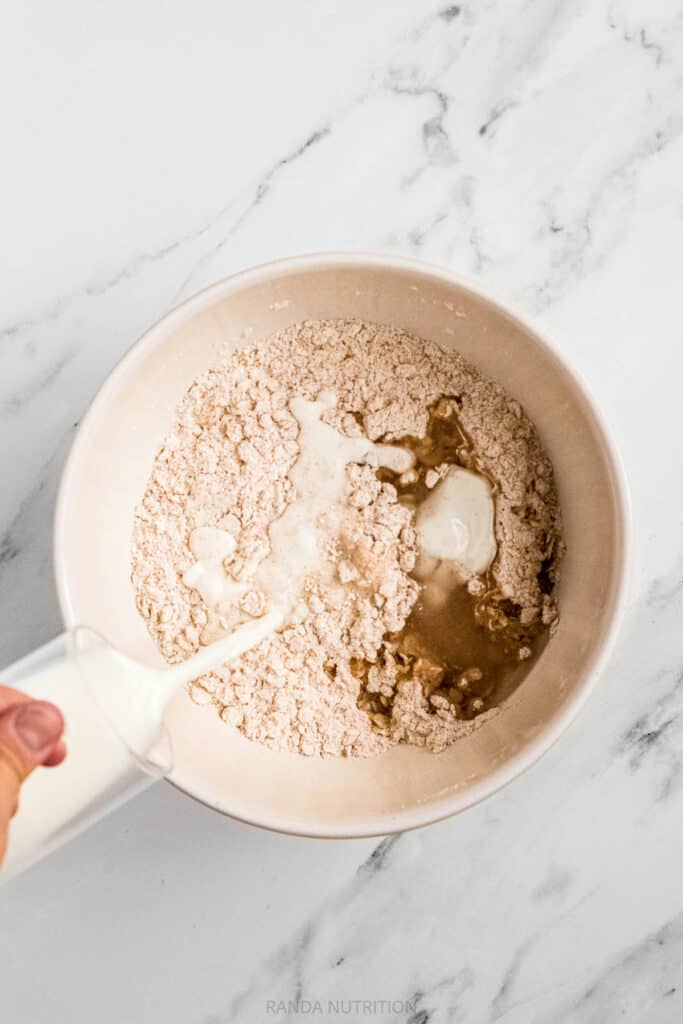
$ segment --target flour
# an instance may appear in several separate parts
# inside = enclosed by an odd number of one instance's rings
[[[414,511],[377,467],[407,486],[418,480],[418,471],[400,439],[411,438],[417,452],[429,426],[431,407],[454,409],[476,452],[476,470],[486,474],[494,489],[497,556],[488,576],[469,579],[470,600],[496,592],[481,614],[495,616],[512,603],[520,623],[551,625],[557,614],[552,593],[561,546],[559,512],[551,467],[531,423],[515,401],[454,354],[396,328],[354,321],[321,321],[292,326],[262,344],[241,351],[195,381],[180,404],[176,422],[158,454],[133,526],[132,575],[138,608],[166,661],[178,663],[248,618],[261,616],[281,592],[289,591],[289,625],[234,662],[197,679],[190,688],[194,701],[211,704],[226,722],[256,742],[309,755],[370,755],[399,742],[414,742],[439,750],[495,714],[470,694],[467,719],[450,692],[467,693],[468,682],[447,689],[427,656],[404,657],[392,638],[401,633],[420,595]],[[355,452],[336,484],[337,512],[321,506],[304,522],[309,554],[282,572],[284,559],[274,557],[284,528],[293,524],[302,491],[302,438],[317,422]],[[450,468],[447,463],[428,468],[424,489],[437,487]],[[307,507],[312,509],[317,489],[312,486]]]

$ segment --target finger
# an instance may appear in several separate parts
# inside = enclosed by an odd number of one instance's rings
[[[42,764],[44,760],[50,756],[61,739],[64,727],[64,722],[60,710],[52,704],[42,701],[31,701],[13,706],[0,713],[0,785],[4,784],[6,790],[10,784],[18,786],[34,768]]]
[[[61,712],[52,704],[42,701],[32,701],[13,705],[0,713],[0,861],[5,854],[9,821],[16,809],[21,784],[30,773],[53,753],[62,736],[64,724]]]
[[[22,692],[14,689],[3,684],[0,684],[0,714],[10,707],[29,702],[35,699]],[[42,763],[44,766],[54,766],[62,762],[66,754],[66,748],[55,748]]]

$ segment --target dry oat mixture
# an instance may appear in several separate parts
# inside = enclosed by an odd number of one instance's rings
[[[297,422],[288,405],[295,395],[314,401],[322,391],[334,391],[338,403],[323,418],[341,433],[389,442],[410,440],[417,452],[438,416],[455,418],[462,446],[450,461],[473,464],[494,484],[497,556],[486,577],[469,579],[468,593],[478,620],[493,632],[509,630],[520,660],[532,654],[525,637],[546,634],[558,618],[553,592],[561,550],[560,515],[551,465],[529,420],[517,402],[455,354],[395,327],[350,320],[306,322],[285,329],[265,343],[243,349],[193,383],[180,405],[177,420],[156,457],[148,486],[135,518],[132,551],[132,578],[139,610],[166,661],[178,663],[244,619],[264,613],[264,594],[249,588],[218,623],[209,617],[200,595],[181,579],[193,561],[188,538],[197,527],[216,526],[233,534],[237,548],[223,566],[232,579],[247,584],[270,549],[268,528],[296,497],[289,474],[299,454]],[[497,712],[476,690],[478,668],[461,665],[457,677],[435,664],[410,635],[410,614],[419,604],[420,586],[412,576],[417,554],[413,509],[401,500],[401,485],[390,475],[366,465],[349,465],[347,472],[347,512],[338,542],[328,544],[323,556],[334,567],[335,585],[326,576],[308,577],[296,621],[226,667],[197,679],[190,688],[194,701],[213,705],[224,720],[255,742],[308,755],[372,755],[400,742],[418,743],[438,752]],[[411,488],[432,488],[449,466],[425,458]]]

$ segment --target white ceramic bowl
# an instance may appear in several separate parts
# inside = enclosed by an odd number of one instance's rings
[[[355,317],[392,323],[459,351],[522,402],[538,429],[555,467],[565,523],[567,549],[560,592],[561,621],[558,633],[502,713],[471,736],[437,755],[404,745],[375,758],[321,760],[274,752],[248,741],[221,721],[212,708],[198,708],[182,693],[167,715],[176,758],[171,782],[214,809],[264,827],[301,835],[336,837],[379,835],[423,825],[467,808],[513,779],[545,752],[580,710],[608,657],[625,600],[628,524],[626,491],[619,464],[599,414],[585,390],[552,345],[526,318],[497,304],[479,286],[453,274],[411,261],[377,256],[334,254],[294,258],[249,270],[219,282],[180,306],[149,330],[116,367],[94,401],[78,433],[63,475],[56,513],[55,560],[59,598],[66,625],[87,624],[125,652],[150,664],[161,661],[135,608],[130,577],[129,547],[134,507],[143,494],[154,455],[173,419],[175,407],[189,384],[226,350],[261,339],[289,324],[306,318]]]

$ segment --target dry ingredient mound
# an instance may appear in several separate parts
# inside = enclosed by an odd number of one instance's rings
[[[495,524],[498,552],[490,574],[500,597],[513,605],[521,622],[551,625],[558,618],[553,593],[561,547],[559,509],[551,465],[529,418],[504,389],[481,375],[460,356],[393,326],[350,320],[305,321],[234,354],[192,383],[178,409],[176,421],[156,457],[146,491],[134,520],[131,573],[138,609],[165,660],[178,663],[218,637],[199,594],[182,581],[193,560],[189,537],[197,527],[214,526],[232,533],[237,549],[223,565],[232,580],[249,584],[260,561],[270,553],[268,528],[296,497],[289,475],[299,453],[297,422],[288,405],[296,395],[313,401],[324,391],[334,391],[339,402],[322,417],[340,433],[383,441],[426,436],[430,408],[443,396],[454,396],[459,420],[476,451],[478,464],[496,485]],[[444,698],[431,699],[419,678],[406,677],[389,637],[401,632],[419,595],[419,584],[410,576],[417,556],[412,510],[398,501],[397,489],[364,464],[347,468],[347,513],[340,537],[321,554],[335,572],[307,579],[297,620],[234,662],[195,680],[189,690],[195,702],[213,705],[224,721],[258,743],[307,755],[368,756],[404,741],[440,750],[483,723],[496,709],[466,721]],[[219,623],[222,631],[264,611],[264,595],[254,586]],[[362,685],[358,664],[365,665],[363,686],[383,698],[388,711],[374,716],[358,706]]]

